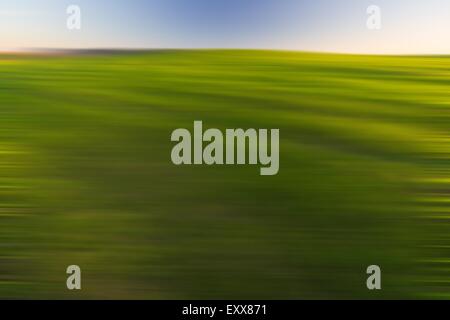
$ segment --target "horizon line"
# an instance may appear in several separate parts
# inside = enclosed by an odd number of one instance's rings
[[[365,56],[369,56],[416,57],[450,57],[450,53],[389,53],[351,52],[331,51],[309,50],[282,49],[270,48],[220,48],[216,47],[192,48],[181,48],[171,47],[163,48],[133,47],[129,48],[123,47],[82,47],[78,48],[48,47],[37,47],[33,48],[0,48],[0,55],[34,55],[38,54],[47,55],[59,55],[104,54],[137,53],[141,53],[159,51],[256,51],[296,53],[340,55]]]

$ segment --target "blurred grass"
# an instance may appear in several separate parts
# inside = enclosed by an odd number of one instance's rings
[[[234,50],[230,51],[159,51],[135,54],[39,55],[0,55],[0,298],[128,298],[141,299],[252,298],[256,299],[361,298],[450,298],[450,147],[450,57],[384,57]],[[260,177],[258,166],[176,167],[170,162],[170,132],[179,127],[191,129],[194,120],[202,120],[205,127],[230,128],[281,128],[280,174],[273,177]],[[65,288],[66,266],[74,264],[82,267],[82,292],[70,292]],[[382,266],[382,292],[367,291],[365,269],[373,263]]]

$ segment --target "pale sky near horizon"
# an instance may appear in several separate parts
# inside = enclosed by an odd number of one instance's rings
[[[62,0],[0,0],[0,50],[31,48],[248,48],[363,53],[416,54],[450,54],[450,0],[252,0]],[[82,30],[70,31],[66,28],[67,6],[72,4],[80,5],[82,15]],[[374,31],[367,28],[366,23],[368,17],[366,10],[369,5],[378,5],[381,9],[382,29]]]

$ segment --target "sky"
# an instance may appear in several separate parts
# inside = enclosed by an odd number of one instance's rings
[[[394,54],[450,54],[450,0],[237,0],[6,0],[0,0],[0,50],[15,50],[37,48],[242,48],[357,53]],[[68,16],[66,10],[69,5],[78,5],[81,10],[81,30],[68,30],[66,23]],[[377,5],[381,10],[381,30],[368,30],[366,23],[369,16],[366,11],[370,5]]]

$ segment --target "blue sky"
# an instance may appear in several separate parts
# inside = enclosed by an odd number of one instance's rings
[[[253,48],[318,51],[368,53],[450,53],[450,0],[233,0],[24,0],[0,0],[0,49],[31,48],[103,48],[107,47],[140,48]],[[82,30],[69,32],[66,27],[66,7],[72,4],[79,5],[82,11]],[[374,3],[382,9],[382,29],[377,31],[368,30],[366,26],[367,15],[366,8]]]

